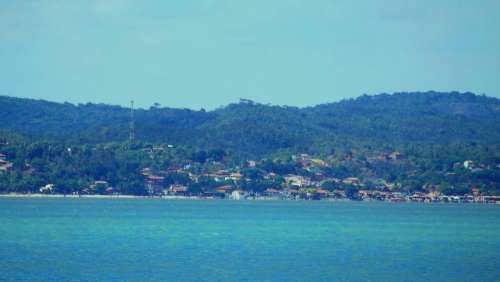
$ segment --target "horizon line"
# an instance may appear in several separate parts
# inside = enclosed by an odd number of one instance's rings
[[[312,105],[299,106],[295,106],[283,104],[276,104],[257,101],[252,99],[240,97],[238,101],[230,102],[207,110],[204,106],[198,109],[186,107],[175,107],[165,106],[158,103],[154,103],[147,108],[140,106],[133,109],[138,110],[150,110],[155,107],[155,104],[159,105],[158,109],[173,109],[197,111],[205,111],[209,112],[218,110],[234,104],[248,104],[261,105],[273,107],[294,108],[302,109],[316,107],[316,106],[333,104],[358,99],[364,97],[389,96],[405,94],[442,94],[465,95],[471,95],[489,98],[499,100],[500,98],[483,93],[479,94],[471,91],[461,91],[455,90],[447,91],[425,90],[427,91],[418,90],[412,91],[382,92],[374,94],[370,93],[365,93],[355,96],[341,98],[335,101],[317,103]],[[89,104],[94,105],[103,105],[113,107],[118,107],[126,109],[131,107],[126,105],[132,100],[135,102],[138,101],[134,98],[126,99],[127,103],[121,104],[116,104],[101,102],[94,102],[90,101],[84,102],[56,101],[43,98],[12,96],[0,93],[0,97],[4,97],[11,98],[38,101],[57,104],[69,104],[76,107]]]

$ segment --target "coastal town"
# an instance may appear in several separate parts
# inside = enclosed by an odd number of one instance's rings
[[[150,168],[143,168],[142,173],[145,177],[149,195],[162,197],[169,196],[204,198],[211,199],[215,198],[237,200],[311,200],[344,201],[352,200],[363,201],[403,202],[446,203],[500,203],[500,196],[483,195],[479,188],[471,188],[472,193],[463,195],[447,195],[434,189],[436,187],[425,187],[431,191],[407,192],[398,191],[398,183],[391,183],[381,179],[375,179],[363,180],[354,176],[339,178],[325,176],[322,172],[322,168],[328,167],[328,163],[321,159],[313,158],[307,154],[292,155],[293,160],[306,171],[312,174],[308,176],[292,174],[279,175],[272,172],[266,173],[261,177],[265,180],[272,180],[278,178],[284,180],[278,185],[256,191],[247,191],[241,187],[240,183],[249,183],[251,179],[242,174],[240,168],[222,169],[212,173],[198,174],[191,173],[189,164],[183,168],[177,168],[155,174]],[[187,173],[192,181],[198,182],[200,178],[210,179],[222,185],[216,185],[210,190],[202,190],[197,193],[191,193],[188,185],[172,184],[167,187],[163,185],[166,175],[173,172],[178,173]],[[379,160],[388,161],[397,161],[402,159],[400,152],[394,152],[379,157]],[[463,163],[465,169],[478,170],[473,161],[468,160]],[[256,168],[259,164],[255,161],[246,161],[246,168]],[[100,186],[108,183],[95,183]]]
[[[340,173],[333,171],[334,159],[325,160],[305,154],[292,155],[288,163],[284,164],[279,161],[264,160],[260,161],[248,160],[237,166],[229,167],[220,159],[203,156],[203,165],[195,161],[185,161],[176,163],[164,168],[160,166],[140,168],[140,172],[145,191],[142,197],[152,197],[186,199],[274,200],[311,200],[334,201],[372,201],[395,202],[452,203],[500,203],[500,196],[486,194],[476,187],[471,187],[470,193],[450,195],[441,190],[436,185],[426,184],[415,191],[409,191],[399,182],[371,176],[361,172],[361,176],[345,174],[345,177],[334,177]],[[124,195],[121,190],[106,179],[90,181],[87,186],[74,189],[67,196],[119,196]],[[400,152],[394,151],[363,160],[368,163],[401,166],[408,162]],[[462,163],[455,164],[460,170],[472,173],[492,168],[466,160]],[[51,195],[59,194],[57,184],[47,183],[31,194]],[[141,150],[152,158],[174,146],[152,147]],[[0,174],[5,173],[12,169],[12,165],[5,154],[0,154]],[[355,157],[348,155],[341,162],[356,163]]]

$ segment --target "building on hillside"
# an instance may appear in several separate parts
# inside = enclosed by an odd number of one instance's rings
[[[11,169],[12,167],[12,163],[9,162],[4,159],[6,158],[0,158],[0,173]]]
[[[141,171],[141,174],[145,176],[148,176],[153,174],[152,169],[148,167],[145,167],[147,168],[143,168]]]
[[[285,181],[289,187],[293,187],[300,188],[304,187],[311,186],[311,182],[310,178],[305,177],[297,175],[288,175],[284,177]]]
[[[325,167],[327,165],[326,162],[320,159],[311,159],[311,161],[314,165],[322,167]]]
[[[399,160],[402,158],[402,154],[400,152],[396,151],[394,152],[393,152],[388,156],[389,158],[390,159],[394,161]]]
[[[242,174],[238,172],[233,172],[235,173],[231,173],[229,177],[229,179],[234,181],[238,181],[242,178]]]
[[[471,160],[467,160],[463,162],[463,165],[465,169],[471,169],[475,168],[475,162]]]
[[[353,177],[347,177],[349,178],[345,178],[342,182],[345,184],[357,186],[361,184],[361,182],[359,178]]]
[[[6,159],[6,155],[1,153],[0,154],[0,167],[8,165],[9,163]]]
[[[222,185],[224,186],[220,186],[216,188],[216,191],[220,193],[229,194],[230,191],[234,189],[233,188],[231,185]]]
[[[227,180],[230,179],[231,175],[231,173],[225,170],[220,170],[211,175],[217,183],[218,182],[222,182]]]

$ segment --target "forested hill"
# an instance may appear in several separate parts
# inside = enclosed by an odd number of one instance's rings
[[[413,144],[479,143],[496,144],[500,142],[500,99],[466,93],[414,92],[410,93],[383,94],[372,96],[365,95],[355,99],[303,108],[265,105],[246,100],[211,111],[153,107],[135,110],[136,134],[138,141],[188,145],[200,148],[220,148],[243,154],[262,155],[283,150],[301,151],[328,150],[339,147],[374,146],[395,146]],[[0,96],[0,128],[35,138],[60,139],[66,142],[85,143],[97,143],[126,140],[128,136],[129,108],[99,104],[80,104],[60,103]]]

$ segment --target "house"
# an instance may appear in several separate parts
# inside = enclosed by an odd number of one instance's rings
[[[391,193],[389,198],[385,198],[388,199],[392,202],[406,202],[407,200],[404,194],[403,194],[399,192],[393,192],[395,193]]]
[[[286,189],[283,191],[290,195],[295,195],[299,194],[299,190],[295,189],[287,188],[289,189]]]
[[[384,201],[389,198],[390,194],[389,192],[375,191],[374,191],[372,195],[373,199],[377,200]]]
[[[472,195],[466,194],[468,195],[464,195],[463,197],[463,201],[466,203],[470,203],[474,202],[474,196]]]
[[[241,198],[241,192],[242,191],[236,190],[232,192],[230,196],[230,199],[235,200],[240,200]]]
[[[269,188],[264,191],[264,195],[268,197],[279,197],[281,195],[281,191],[277,189],[271,188]]]
[[[153,174],[152,171],[152,169],[148,167],[145,168],[141,170],[141,174],[145,176],[148,176]]]
[[[486,203],[491,203],[496,204],[500,203],[500,196],[484,196],[483,199]]]
[[[480,189],[478,188],[472,188],[472,192],[474,197],[476,198],[480,196]]]
[[[316,189],[314,194],[313,199],[318,199],[318,200],[323,198],[327,198],[328,196],[329,191],[328,193],[328,191],[324,189],[319,188],[317,189]]]
[[[234,188],[230,185],[225,185],[217,187],[216,191],[222,193],[227,193],[233,189]]]
[[[170,167],[165,170],[164,172],[168,174],[169,173],[179,173],[183,172],[183,168],[179,166],[173,166],[175,167]]]
[[[8,170],[12,168],[12,163],[9,162],[5,160],[5,155],[1,154],[0,155],[0,173]]]
[[[152,149],[153,152],[161,152],[165,150],[162,146],[153,146]]]
[[[303,153],[301,154],[300,155],[300,159],[305,160],[310,160],[310,155]]]
[[[188,174],[188,175],[190,179],[194,182],[198,182],[200,177],[200,175],[191,173],[190,171]]]
[[[146,182],[149,194],[153,195],[155,194],[159,194],[159,195],[163,194],[163,182],[165,178],[166,177],[154,175],[148,175],[147,179],[146,177]]]
[[[473,169],[475,166],[475,162],[471,160],[467,160],[463,162],[463,165],[465,169]]]
[[[239,181],[241,179],[242,175],[241,173],[237,172],[233,173],[232,172],[227,180]]]
[[[402,159],[402,155],[400,152],[396,151],[395,151],[391,153],[383,153],[378,156],[378,159],[381,161],[395,161],[400,160]]]
[[[285,179],[285,181],[289,186],[299,188],[307,186],[311,186],[311,180],[308,178],[302,176],[294,175],[288,175],[284,177]]]
[[[183,185],[171,185],[169,189],[169,194],[179,196],[186,196],[188,192],[188,187]]]
[[[311,159],[311,161],[314,165],[322,167],[326,166],[326,162],[320,159]]]
[[[39,189],[40,192],[43,193],[49,194],[54,192],[55,188],[55,185],[53,184],[48,184],[44,186]]]
[[[426,199],[426,195],[424,193],[420,192],[415,192],[409,197],[410,201],[417,202],[424,202]]]
[[[96,180],[98,181],[94,181],[94,185],[96,186],[98,185],[107,186],[105,187],[109,186],[109,183],[107,181],[101,180]]]
[[[360,190],[359,189],[358,194],[361,198],[363,200],[371,200],[373,197],[373,192],[369,190]]]
[[[342,181],[344,184],[353,185],[355,186],[360,185],[360,179],[359,179],[355,177],[350,177],[346,178]]]
[[[229,179],[230,179],[231,175],[232,174],[225,170],[220,170],[213,174],[211,175],[214,179],[216,182],[220,182],[225,181]]]
[[[150,174],[147,178],[148,181],[155,182],[160,182],[164,181],[165,177],[163,176],[151,175]]]
[[[225,193],[215,192],[208,191],[204,191],[202,194],[202,197],[209,199],[224,199],[226,195]],[[241,197],[241,194],[240,195]]]
[[[94,181],[93,184],[90,185],[89,189],[86,190],[87,193],[92,194],[90,193],[95,193],[102,194],[106,192],[106,188],[107,190],[109,188],[109,184],[107,181],[101,180],[96,180],[98,181]]]
[[[328,196],[329,198],[340,199],[344,199],[346,198],[346,194],[345,191],[341,190],[334,190],[331,192],[329,192]]]
[[[285,188],[285,189],[281,191],[281,195],[285,197],[285,198],[294,199],[299,199],[300,192],[299,191],[299,190],[291,188]]]
[[[394,160],[392,161],[400,160],[402,157],[401,153],[397,151],[394,151],[396,152],[391,152],[393,153],[389,154],[389,157],[388,155],[389,159]]]

